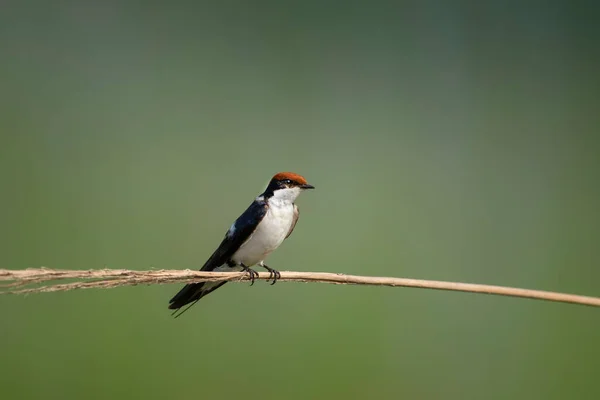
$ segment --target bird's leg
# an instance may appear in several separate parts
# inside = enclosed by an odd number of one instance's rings
[[[267,282],[272,279],[273,279],[273,281],[270,285],[274,285],[276,282],[281,276],[280,272],[267,266],[267,265],[261,263],[259,265],[266,269],[269,273],[269,277],[267,280]]]
[[[243,264],[241,264],[242,269],[243,271],[248,273],[249,274],[249,278],[251,282],[250,286],[252,286],[254,283],[256,277],[258,277],[258,273],[252,269],[247,266]]]

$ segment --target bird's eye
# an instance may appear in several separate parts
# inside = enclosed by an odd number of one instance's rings
[[[287,184],[291,184],[293,182],[289,179],[285,179],[284,181],[283,179],[283,183]]]

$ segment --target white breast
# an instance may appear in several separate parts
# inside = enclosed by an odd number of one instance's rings
[[[258,225],[255,231],[232,257],[233,261],[237,263],[242,263],[247,266],[251,266],[261,262],[273,251],[281,245],[288,233],[293,222],[294,214],[294,205],[290,202],[271,202],[266,214],[262,220]]]

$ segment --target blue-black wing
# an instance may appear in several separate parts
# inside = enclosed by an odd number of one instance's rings
[[[254,201],[235,222],[227,232],[224,239],[216,250],[206,262],[201,269],[203,271],[211,271],[223,265],[229,261],[233,255],[250,236],[254,231],[267,212],[268,207],[266,201]]]
[[[211,271],[229,262],[232,256],[254,231],[267,212],[268,204],[263,200],[255,200],[235,222],[227,232],[224,239],[219,246],[211,256],[205,263],[201,269],[203,271]],[[176,310],[190,303],[194,303],[201,298],[215,290],[227,282],[200,282],[185,285],[169,302],[169,308]],[[182,315],[181,311],[177,316]]]

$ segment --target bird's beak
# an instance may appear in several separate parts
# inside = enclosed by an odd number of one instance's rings
[[[309,184],[304,184],[300,186],[302,189],[314,189],[315,187]]]

